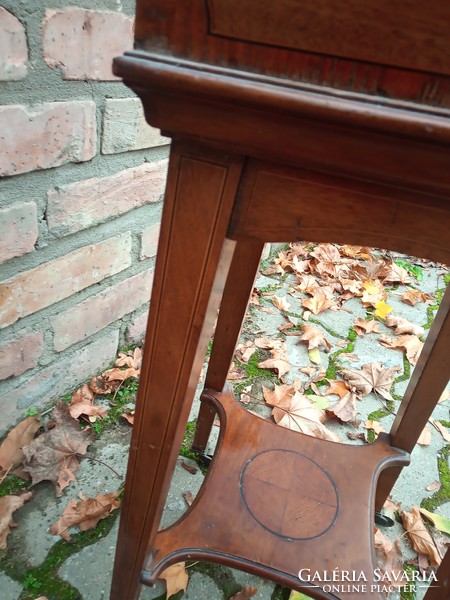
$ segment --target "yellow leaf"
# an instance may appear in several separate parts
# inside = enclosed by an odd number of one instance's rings
[[[308,351],[308,356],[311,362],[315,364],[320,364],[321,362],[321,358],[320,353],[318,348],[314,348]]]
[[[387,314],[393,310],[393,307],[389,305],[383,300],[376,302],[375,307],[375,311],[374,313],[375,317],[379,317],[383,320],[386,318]]]

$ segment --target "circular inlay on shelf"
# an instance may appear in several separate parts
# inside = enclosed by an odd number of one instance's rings
[[[261,452],[249,459],[242,471],[240,481],[241,494],[248,510],[258,523],[275,535],[292,540],[309,539],[322,535],[333,525],[338,513],[339,501],[335,485],[329,474],[316,462],[300,453],[288,450],[275,449]]]

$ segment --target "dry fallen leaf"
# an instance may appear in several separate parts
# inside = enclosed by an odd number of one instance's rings
[[[32,492],[27,492],[20,495],[7,495],[0,498],[0,550],[6,550],[7,540],[11,527],[15,526],[12,517],[13,513],[32,497]]]
[[[247,587],[242,588],[238,593],[232,596],[229,600],[248,600],[253,597],[258,593],[258,589],[259,588],[246,586]]]
[[[121,416],[126,419],[126,420],[130,425],[134,425],[135,411],[131,411],[130,413],[123,413]]]
[[[360,337],[367,333],[379,333],[379,327],[377,321],[373,320],[367,321],[361,318],[357,318],[353,325],[355,331]]]
[[[191,491],[186,491],[182,493],[182,495],[189,507],[190,506],[191,506],[194,500],[194,497]]]
[[[440,489],[442,485],[440,481],[435,481],[427,486],[426,485],[426,490],[429,491],[436,491]]]
[[[424,344],[416,335],[402,335],[395,339],[390,338],[387,336],[379,336],[378,342],[390,349],[400,348],[405,350],[408,361],[414,366],[416,365]]]
[[[413,306],[418,303],[426,302],[427,298],[427,295],[421,291],[412,289],[405,292],[402,297],[403,302]]]
[[[399,538],[393,541],[389,539],[377,528],[375,528],[374,537],[375,553],[378,566],[383,572],[384,581],[388,581],[392,586],[403,587],[408,583],[401,576],[403,572],[403,559]]]
[[[408,283],[411,283],[412,279],[407,270],[403,267],[393,262],[386,266],[385,274],[383,278],[383,283],[398,283],[404,285]]]
[[[446,442],[450,442],[450,431],[439,421],[435,419],[431,419],[431,422],[439,432],[442,436],[443,438]]]
[[[349,392],[344,396],[336,403],[328,408],[328,412],[332,413],[343,422],[348,422],[353,420],[356,416],[356,403],[357,397],[355,392]]]
[[[60,536],[67,541],[70,541],[70,537],[69,528],[73,526],[78,525],[81,531],[85,531],[96,526],[99,521],[109,516],[111,512],[120,506],[120,501],[116,500],[121,491],[117,491],[107,494],[99,495],[94,498],[83,498],[80,502],[74,499],[70,499],[62,515],[55,524],[52,525],[49,530],[51,534]]]
[[[390,327],[394,328],[394,330],[397,335],[406,334],[411,334],[415,335],[419,337],[423,335],[425,331],[424,328],[416,324],[412,323],[405,319],[401,317],[397,317],[390,315],[386,317],[385,324]]]
[[[30,444],[33,439],[36,432],[40,426],[40,421],[35,417],[27,417],[13,429],[9,433],[0,446],[0,468],[4,471],[8,472],[18,467],[23,461],[25,457],[22,448]]]
[[[282,387],[284,389],[272,393],[263,387],[264,398],[267,403],[273,406],[272,415],[276,423],[280,426],[318,438],[336,442],[340,442],[339,437],[326,427],[323,423],[326,417],[324,410],[319,409],[313,405],[307,396],[287,386],[276,386],[275,389]]]
[[[23,448],[26,459],[24,468],[31,476],[33,485],[44,480],[51,480],[55,486],[57,496],[61,496],[63,489],[72,481],[77,481],[74,474],[80,466],[76,455],[84,455],[92,439],[92,431],[88,429],[81,430],[77,422],[70,417],[69,408],[65,403],[59,402],[53,412],[57,424]]]
[[[119,356],[115,363],[115,367],[131,367],[138,371],[141,367],[142,361],[142,349],[138,347],[134,349],[132,356],[124,353],[119,353]]]
[[[286,298],[284,297],[279,297],[275,294],[273,298],[273,303],[275,307],[284,312],[289,311],[290,305]]]
[[[431,431],[427,424],[425,426],[420,435],[417,441],[418,444],[424,446],[429,446],[431,442]]]
[[[94,394],[86,383],[82,387],[75,391],[72,396],[69,408],[70,415],[75,419],[78,419],[81,415],[85,415],[91,417],[93,416],[103,418],[107,415],[107,408],[93,405]]]
[[[256,346],[260,348],[269,349],[272,356],[272,358],[263,361],[258,364],[258,368],[264,368],[276,370],[280,379],[285,374],[290,371],[290,364],[287,355],[287,348],[284,340],[263,338],[257,338],[255,341]]]
[[[344,381],[338,380],[329,380],[329,387],[325,390],[325,394],[333,394],[338,395],[341,399],[349,393],[350,389]]]
[[[379,318],[383,320],[385,320],[389,312],[393,311],[393,307],[387,304],[384,300],[379,300],[381,301],[376,302],[375,307],[374,316]]]
[[[375,431],[374,432],[376,437],[380,434],[379,433],[386,431],[385,430],[381,424],[377,421],[373,420],[366,420],[364,426],[366,429]]]
[[[404,528],[405,528],[415,550],[420,554],[424,554],[430,558],[431,565],[435,567],[441,563],[441,558],[433,541],[421,518],[420,512],[418,507],[412,505],[411,512],[405,510],[401,512],[402,519]]]
[[[325,337],[320,330],[315,327],[311,325],[306,324],[302,324],[301,328],[303,335],[298,339],[308,342],[308,348],[309,350],[317,348],[324,346],[329,350],[332,346]]]
[[[336,306],[334,302],[328,299],[324,293],[320,291],[315,292],[313,296],[309,298],[302,300],[302,306],[308,309],[314,314],[319,314],[329,308]]]
[[[377,279],[375,280],[367,280],[363,282],[363,293],[361,299],[365,307],[366,306],[370,306],[375,307],[377,303],[385,300],[387,296],[386,291],[381,282]]]
[[[107,381],[124,381],[132,377],[139,378],[140,371],[132,367],[124,369],[116,368],[109,370],[105,371],[102,375]]]
[[[340,372],[343,378],[346,380],[348,387],[356,391],[358,397],[361,398],[369,394],[372,390],[388,400],[393,400],[389,391],[392,385],[396,373],[400,371],[400,367],[395,367],[383,368],[381,363],[374,362],[362,365],[361,370],[345,369]]]
[[[185,591],[188,584],[189,578],[185,568],[185,562],[180,562],[168,567],[157,577],[166,581],[166,594],[167,598],[182,590]]]

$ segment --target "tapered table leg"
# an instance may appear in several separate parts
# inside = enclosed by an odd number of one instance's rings
[[[431,581],[428,589],[424,597],[424,600],[448,600],[450,597],[450,552],[448,549],[438,570],[436,575],[437,577],[437,581]]]
[[[411,452],[436,405],[450,378],[449,360],[450,352],[450,285],[447,288],[418,361],[391,429],[391,444],[395,447]],[[384,470],[377,485],[376,510],[380,510],[401,472],[401,468],[393,468]]]
[[[230,365],[243,322],[259,264],[264,244],[258,241],[250,240],[238,240],[236,244],[234,255],[225,286],[214,337],[214,341],[205,379],[205,388],[214,390],[219,392],[223,390]],[[214,419],[215,411],[208,403],[202,401],[199,413],[196,431],[192,447],[196,452],[204,452],[207,445]]]
[[[140,590],[140,575],[148,550],[152,545],[162,512],[209,338],[235,245],[225,237],[243,164],[240,158],[174,142],[172,149],[151,304],[128,468],[124,502],[122,510],[110,600],[136,600]]]

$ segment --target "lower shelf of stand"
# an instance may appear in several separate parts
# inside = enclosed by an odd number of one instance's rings
[[[326,586],[325,590],[298,577],[300,569],[308,569],[310,573],[353,571],[358,575],[362,572],[367,579],[365,597],[377,599],[383,596],[377,591],[370,592],[375,565],[373,553],[374,492],[379,473],[386,467],[409,464],[409,456],[406,452],[390,447],[388,435],[382,434],[373,445],[353,446],[321,440],[282,428],[258,417],[239,406],[230,392],[218,393],[207,390],[201,400],[213,403],[221,422],[220,435],[215,455],[200,491],[191,507],[174,525],[158,532],[153,548],[149,548],[149,559],[142,574],[142,582],[151,585],[162,570],[171,564],[188,559],[222,563],[276,581],[293,589],[301,590],[316,598],[331,599],[339,596]],[[344,597],[349,600],[361,597],[361,592],[346,591]],[[347,582],[327,582],[335,588]]]

